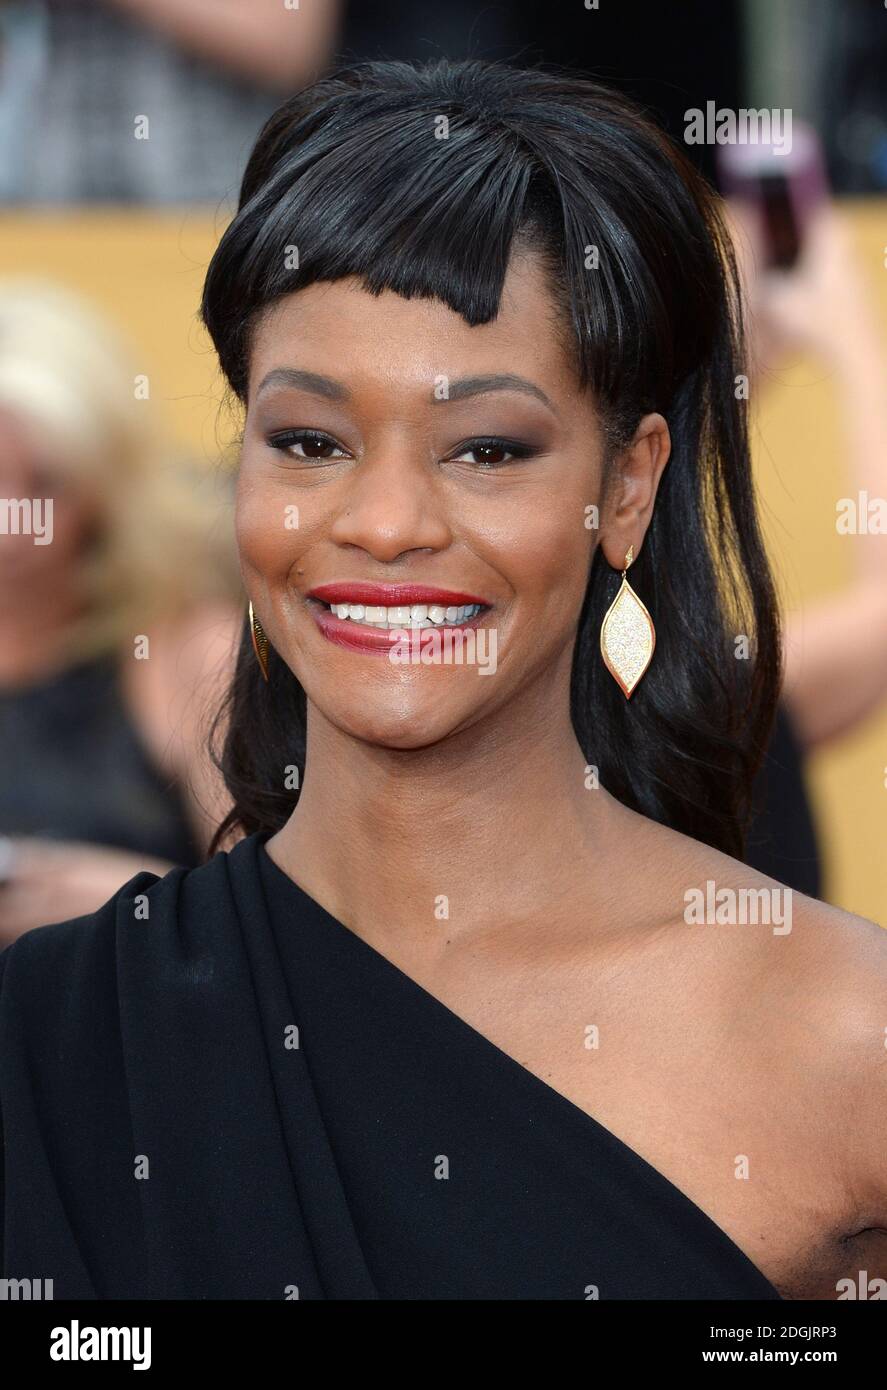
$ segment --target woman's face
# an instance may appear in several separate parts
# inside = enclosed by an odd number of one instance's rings
[[[422,748],[489,716],[532,688],[547,702],[550,689],[565,699],[576,630],[598,532],[588,526],[589,506],[600,502],[603,454],[601,429],[589,395],[579,390],[559,339],[552,302],[538,262],[529,257],[512,262],[497,319],[473,328],[442,302],[367,293],[355,279],[314,285],[279,302],[262,318],[253,339],[245,430],[237,495],[237,533],[245,585],[270,642],[304,686],[309,702],[332,724],[358,739],[397,749]],[[389,632],[367,621],[418,627],[410,662],[391,662]],[[448,609],[459,627],[475,632],[457,664],[437,623]],[[422,660],[423,643],[437,643],[438,662]],[[315,595],[318,590],[328,603],[349,605],[340,618]]]

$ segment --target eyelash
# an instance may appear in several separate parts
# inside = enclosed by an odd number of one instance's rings
[[[496,463],[474,464],[478,471],[492,471],[508,463],[529,458],[540,452],[534,447],[501,437],[476,437],[466,441],[448,461],[458,458],[462,454],[483,448],[501,450],[514,456]],[[268,437],[267,444],[281,452],[288,452],[293,445],[310,440],[330,445],[336,449],[342,448],[331,436],[316,430],[303,429],[288,431]],[[317,463],[336,462],[333,458],[313,460]],[[312,461],[305,455],[292,455],[297,458],[305,457],[307,462]]]

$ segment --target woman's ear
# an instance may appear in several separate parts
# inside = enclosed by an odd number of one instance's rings
[[[623,570],[628,549],[633,546],[633,559],[638,556],[651,519],[661,477],[670,454],[671,444],[669,427],[660,413],[649,413],[642,418],[630,443],[621,450],[612,461],[613,474],[602,519],[600,544],[608,562],[614,569]]]

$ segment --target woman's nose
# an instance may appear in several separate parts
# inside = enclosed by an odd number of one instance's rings
[[[414,449],[400,447],[386,449],[372,456],[365,455],[345,480],[331,529],[331,537],[337,544],[358,546],[380,560],[392,560],[406,551],[417,549],[440,550],[450,544],[451,534],[445,499],[433,464]]]

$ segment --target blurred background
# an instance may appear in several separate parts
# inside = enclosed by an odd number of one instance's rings
[[[138,869],[200,862],[226,798],[203,747],[215,701],[223,688],[244,615],[229,512],[237,423],[226,408],[213,354],[196,318],[204,270],[236,202],[240,174],[259,127],[281,100],[343,58],[465,56],[567,65],[621,88],[648,108],[724,193],[746,287],[750,339],[747,387],[762,515],[783,603],[787,645],[785,695],[763,777],[749,858],[786,883],[887,924],[887,92],[887,12],[881,0],[649,0],[515,0],[511,3],[314,0],[0,0],[0,943],[36,925],[93,910]],[[792,149],[748,151],[730,142],[688,140],[688,110],[790,112]]]

